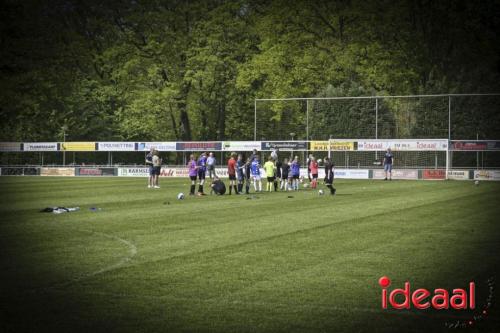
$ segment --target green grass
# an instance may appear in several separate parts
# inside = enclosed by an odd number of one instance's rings
[[[460,288],[475,280],[478,286],[477,304],[482,305],[486,297],[485,280],[492,276],[500,282],[498,249],[500,244],[499,207],[500,183],[483,182],[477,187],[471,182],[449,181],[337,181],[338,196],[318,196],[316,191],[257,194],[255,199],[248,200],[247,196],[199,197],[176,200],[176,193],[190,191],[187,179],[161,180],[162,189],[146,189],[145,179],[90,178],[2,177],[0,181],[1,193],[0,254],[0,331],[129,332],[354,332],[450,331],[443,323],[474,316],[471,312],[389,311],[380,309],[381,289],[376,281],[384,274],[393,280],[392,289],[410,281],[413,288]],[[487,318],[466,331],[498,331],[500,324],[496,301]],[[49,206],[80,206],[81,211],[58,215],[38,211]],[[100,207],[101,211],[91,212],[89,207]]]

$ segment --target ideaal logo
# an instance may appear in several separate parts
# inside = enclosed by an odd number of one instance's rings
[[[383,309],[387,309],[390,307],[397,310],[410,309],[412,306],[417,309],[422,310],[432,307],[437,310],[444,310],[448,309],[461,310],[472,310],[476,309],[476,283],[470,281],[467,288],[455,288],[450,293],[447,289],[437,288],[432,292],[424,288],[419,288],[412,291],[410,282],[406,281],[403,288],[396,288],[389,292],[388,288],[391,284],[391,280],[386,276],[382,276],[377,283],[382,287],[381,304]],[[476,322],[483,320],[487,315],[492,304],[494,287],[494,279],[488,279],[489,294],[479,314],[475,314],[474,316],[465,320],[458,320],[451,323],[446,321],[445,326],[451,328],[461,328],[471,326]]]

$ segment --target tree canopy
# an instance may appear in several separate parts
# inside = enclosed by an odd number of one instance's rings
[[[32,140],[62,141],[62,127],[68,128],[68,140],[196,140],[253,139],[254,98],[298,96],[302,97],[350,95],[491,92],[500,92],[500,16],[499,1],[431,0],[377,1],[284,1],[213,0],[127,1],[66,0],[34,1],[5,0],[1,5],[0,110],[1,141]],[[278,121],[288,115],[277,102],[267,116]],[[355,104],[344,117],[357,117]],[[326,111],[318,119],[329,119]]]

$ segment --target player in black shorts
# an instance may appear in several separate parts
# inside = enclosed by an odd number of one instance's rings
[[[330,190],[330,195],[335,195],[336,191],[336,190],[333,186],[334,174],[334,170],[333,172],[334,165],[332,161],[330,161],[330,158],[326,157],[325,158],[324,162],[325,166],[325,176],[324,180],[326,185]]]
[[[199,185],[198,190],[198,195],[205,195],[203,189],[206,173],[206,154],[202,153],[198,159],[197,164],[198,170],[197,168],[198,174]]]
[[[281,179],[280,190],[283,190],[283,188],[286,192],[288,189],[288,179],[290,167],[289,163],[287,158],[285,158],[281,167]]]
[[[276,192],[277,182],[279,181],[281,182],[282,167],[282,163],[278,158],[276,161],[276,175],[274,184],[275,186],[275,190]],[[280,185],[280,190],[281,188],[281,183]]]
[[[252,180],[251,179],[251,158],[248,158],[245,164],[245,184],[246,194],[249,194],[250,184]]]

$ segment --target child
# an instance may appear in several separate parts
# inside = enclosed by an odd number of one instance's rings
[[[273,184],[275,184],[275,166],[272,155],[270,156],[268,160],[264,165],[264,169],[266,173],[267,180],[266,189],[268,192],[272,192]],[[276,190],[276,186],[274,186],[275,188],[275,192]]]
[[[191,196],[195,195],[195,191],[197,175],[197,171],[198,167],[196,162],[195,157],[192,153],[190,156],[190,160],[187,165],[189,170],[189,177],[191,181],[190,193],[188,194]]]
[[[243,159],[241,154],[238,154],[236,165],[236,171],[238,184],[237,187],[238,193],[241,193],[243,189],[244,175],[245,163],[244,165]]]
[[[231,195],[232,191],[233,187],[235,191],[235,194],[239,194],[237,189],[236,186],[236,161],[235,159],[236,153],[232,152],[231,155],[230,159],[228,161],[228,166],[229,186],[229,195]]]
[[[325,156],[325,163],[324,161],[325,167],[325,182],[326,186],[330,189],[330,193],[331,195],[335,195],[336,189],[333,187],[334,171],[333,172],[334,165],[327,156],[326,158]]]
[[[197,163],[198,171],[199,186],[198,189],[198,195],[205,195],[203,189],[205,179],[206,171],[206,153],[202,153],[199,158]]]
[[[292,163],[291,164],[292,184],[292,186],[293,190],[297,191],[299,188],[300,169],[300,165],[298,160],[298,156],[295,156],[295,157]]]
[[[274,185],[275,185],[275,192],[276,190],[277,192],[278,182],[281,182],[282,176],[282,163],[278,158],[276,161],[275,159],[276,165],[276,169]]]
[[[280,190],[282,190],[287,191],[289,186],[288,185],[288,181],[290,166],[287,158],[286,157],[283,161],[282,167],[281,178]]]
[[[251,177],[251,161],[252,161],[251,157],[249,157],[246,162],[245,165],[245,180],[246,178],[245,184],[246,194],[249,194],[250,185]]]
[[[262,184],[260,172],[260,166],[261,168],[259,155],[256,155],[251,163],[251,171],[253,182],[254,188],[256,192],[262,192]]]
[[[312,156],[311,155],[311,159],[310,168],[312,180],[311,183],[311,188],[315,189],[317,188],[318,170],[318,163],[314,157]]]

